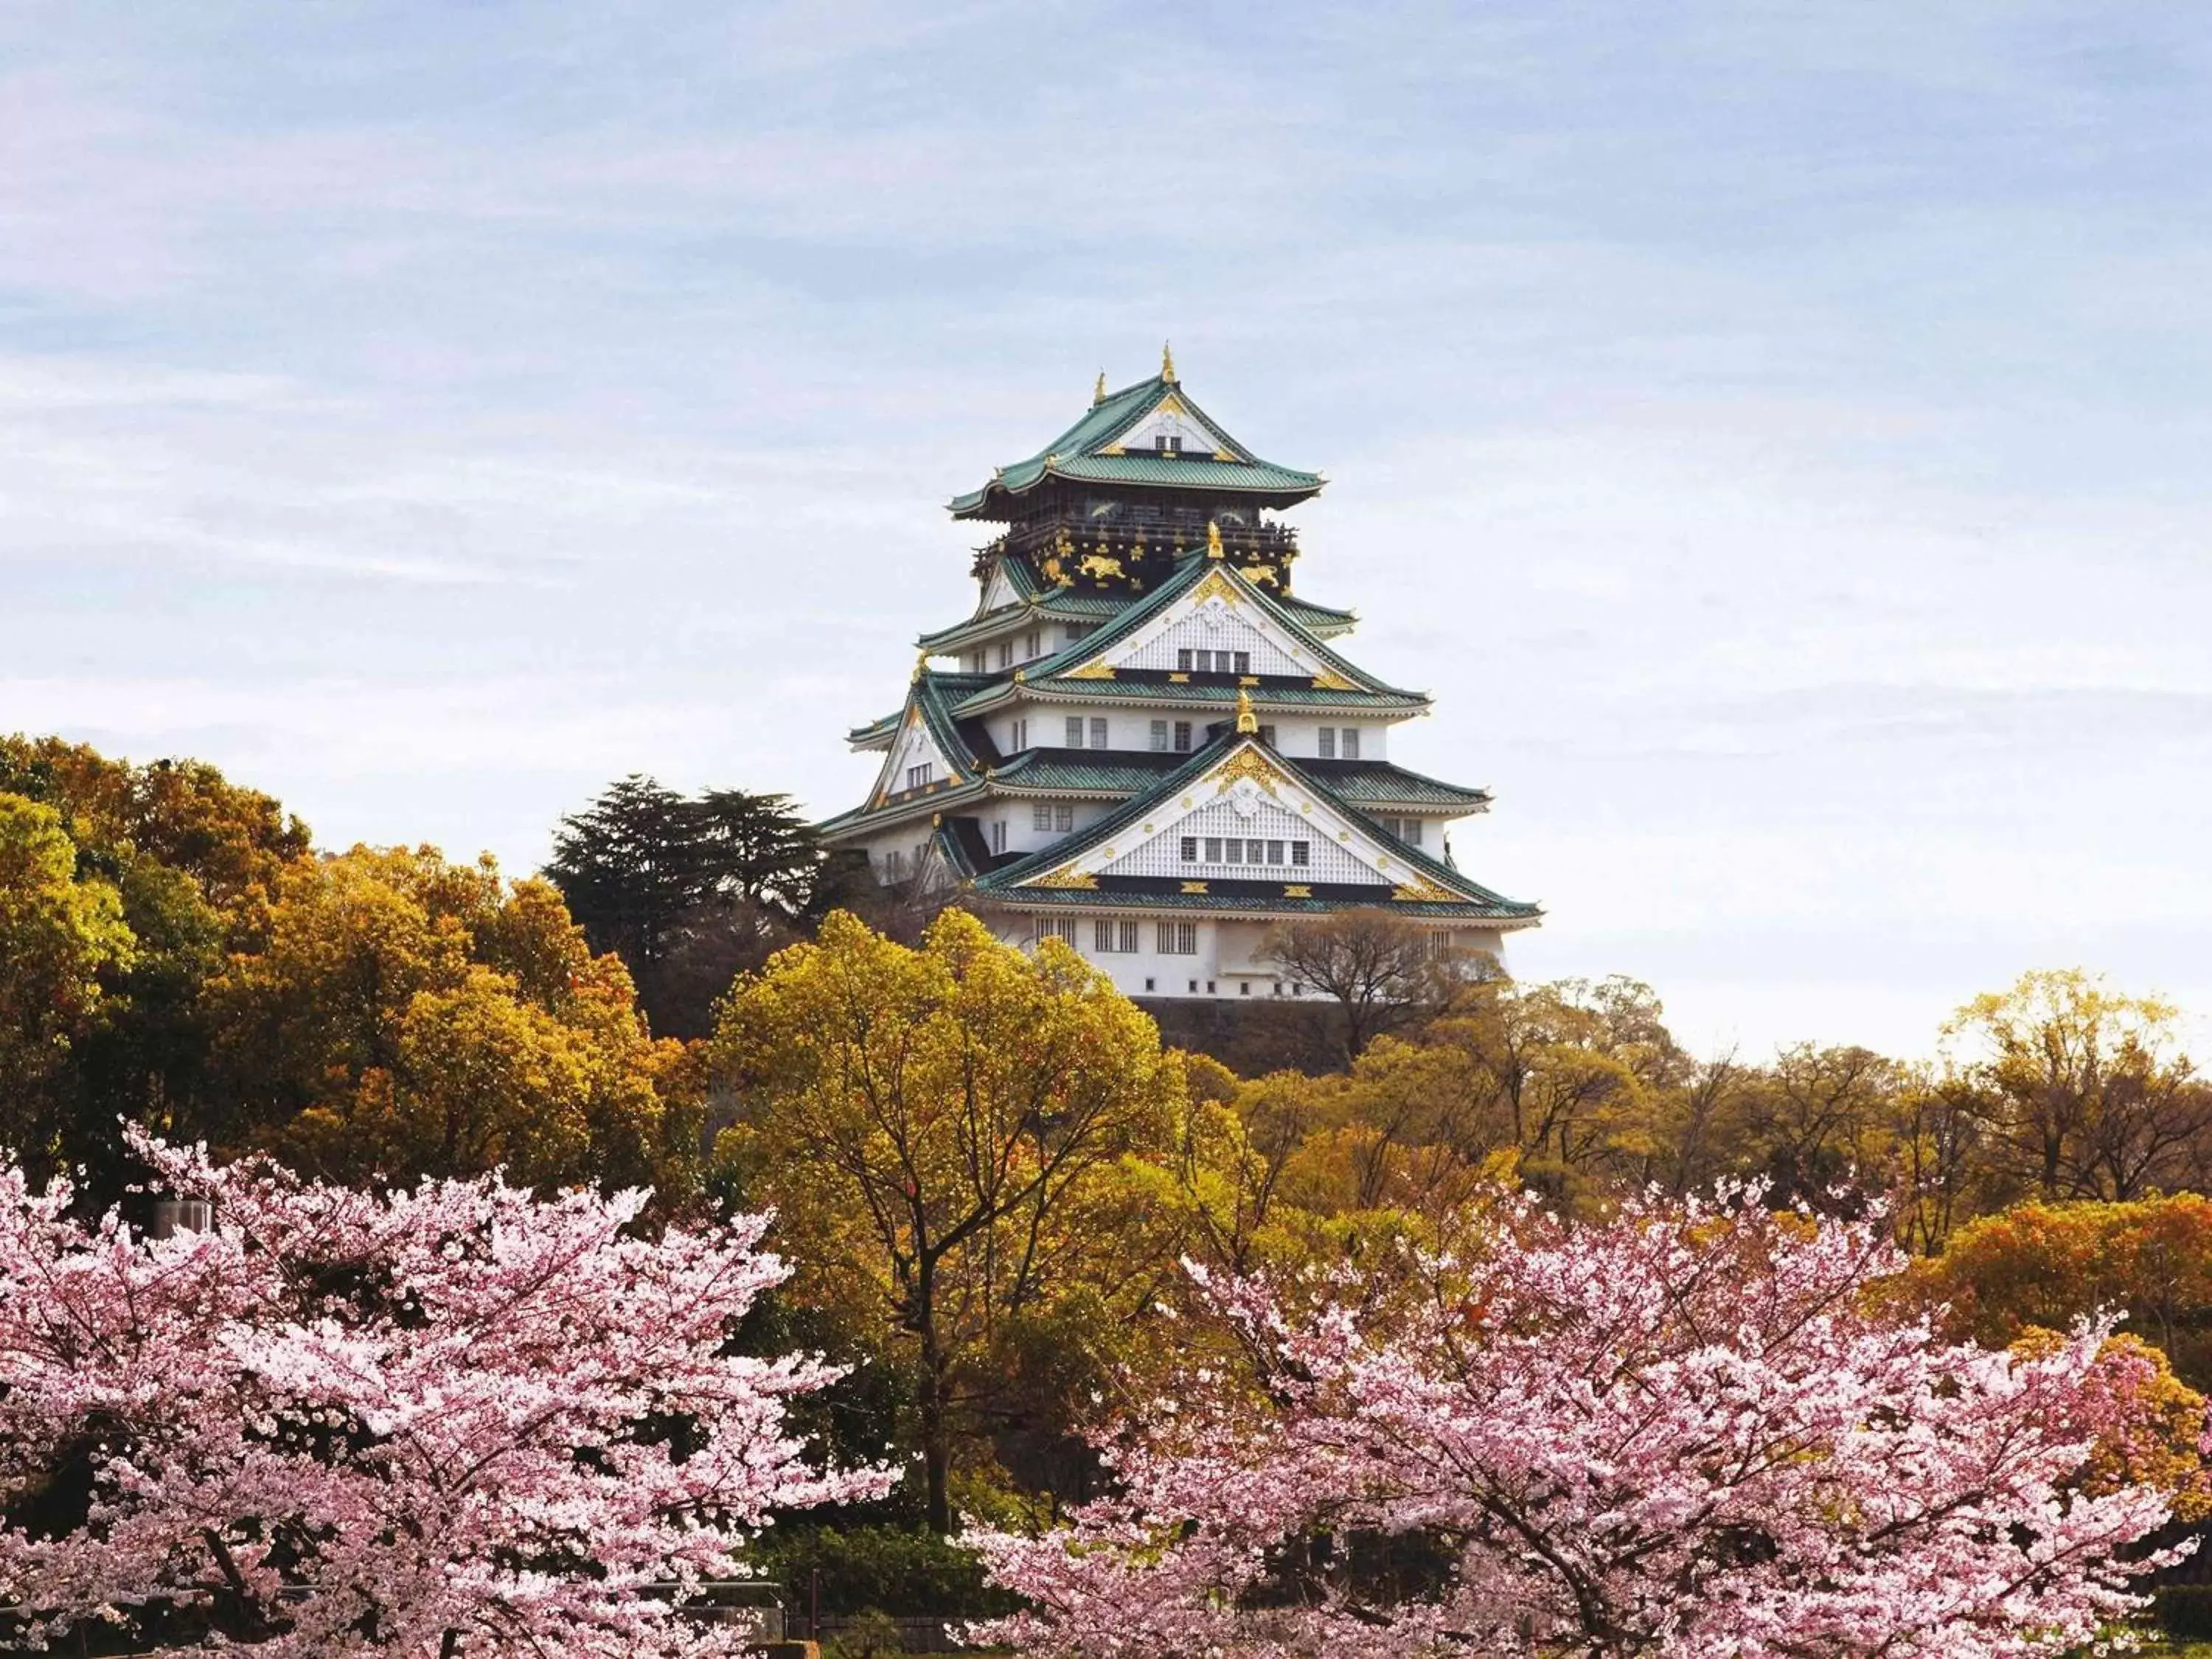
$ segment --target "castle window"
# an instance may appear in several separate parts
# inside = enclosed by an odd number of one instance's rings
[[[1008,832],[1007,820],[1002,819],[993,820],[991,827],[991,846],[994,854],[1006,853]]]
[[[1100,953],[1134,954],[1139,949],[1139,923],[1133,920],[1115,921],[1102,919],[1096,921],[1094,927],[1094,949]]]
[[[1233,653],[1233,672],[1239,675],[1249,675],[1251,672],[1251,659],[1249,652],[1239,651]]]
[[[1188,648],[1177,650],[1177,671],[1186,672],[1192,672],[1194,660],[1194,652]]]
[[[1341,757],[1349,760],[1355,760],[1360,757],[1360,732],[1358,728],[1349,727],[1340,729],[1340,749]]]
[[[1302,840],[1290,842],[1291,863],[1296,866],[1307,866],[1310,863],[1310,842]]]
[[[1150,722],[1151,750],[1159,752],[1168,751],[1170,746],[1170,722],[1164,720],[1154,720]]]
[[[1192,726],[1189,721],[1176,721],[1174,725],[1174,741],[1173,745],[1175,752],[1188,752],[1192,747]]]
[[[1098,749],[1108,748],[1108,720],[1103,718],[1092,718],[1090,722],[1090,732],[1091,746]]]
[[[1040,802],[1033,804],[1032,815],[1032,829],[1037,830],[1049,830],[1052,824],[1052,808],[1049,803]]]
[[[1033,920],[1034,937],[1039,942],[1048,938],[1060,938],[1074,949],[1077,939],[1077,922],[1072,918],[1050,918]]]
[[[1025,717],[1012,720],[1010,724],[1010,752],[1018,753],[1029,748],[1029,722]]]
[[[1012,658],[1012,641],[1010,640],[1000,641],[997,649],[997,665],[1002,669],[1007,667],[1011,665]]]
[[[1080,748],[1084,746],[1085,736],[1085,722],[1081,717],[1067,717],[1066,720],[1066,745],[1071,748]]]
[[[1218,863],[1222,861],[1222,842],[1220,837],[1205,837],[1204,841],[1205,861],[1208,863]]]
[[[924,787],[933,780],[933,763],[925,762],[908,767],[906,772],[907,788],[911,789]]]
[[[1261,864],[1264,860],[1264,842],[1258,839],[1249,839],[1245,843],[1247,854],[1246,862],[1255,865]]]
[[[1056,804],[1054,809],[1054,829],[1060,832],[1072,831],[1074,827],[1074,807],[1072,803]]]
[[[1231,837],[1226,842],[1226,862],[1233,865],[1242,863],[1244,843],[1241,838]]]
[[[1182,862],[1197,862],[1199,853],[1199,842],[1197,837],[1185,836],[1180,838],[1180,856]]]
[[[1337,732],[1335,728],[1324,726],[1317,731],[1317,755],[1322,758],[1334,758],[1336,754],[1336,744]]]
[[[1279,840],[1269,840],[1267,843],[1267,864],[1279,866],[1284,862],[1285,843]]]
[[[1156,928],[1156,947],[1159,954],[1194,955],[1197,949],[1197,929],[1194,921],[1163,921],[1158,923]]]
[[[1026,635],[1026,656],[1033,659],[1042,654],[1042,637],[1041,631],[1033,629]]]
[[[1258,727],[1257,734],[1261,742],[1267,747],[1273,748],[1277,746],[1277,727],[1270,723],[1262,723]]]

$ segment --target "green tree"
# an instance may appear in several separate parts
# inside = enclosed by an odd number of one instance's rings
[[[99,1013],[72,1038],[64,1065],[51,1077],[44,1103],[56,1160],[82,1171],[88,1200],[98,1204],[115,1198],[128,1176],[117,1125],[126,1117],[175,1135],[206,1133],[211,1093],[206,1066],[210,1036],[200,993],[223,965],[234,933],[248,927],[278,874],[308,851],[307,830],[268,795],[230,783],[214,768],[190,760],[132,765],[58,738],[0,738],[0,787],[56,811],[75,845],[79,878],[113,888],[135,945],[98,969]]]
[[[584,811],[563,819],[547,871],[596,951],[615,951],[629,964],[653,1028],[666,1036],[703,1037],[711,1028],[713,1005],[739,973],[756,969],[777,948],[796,938],[793,923],[806,909],[819,884],[822,854],[787,796],[724,788],[687,799],[647,777],[635,775],[610,787]]]
[[[1144,1218],[1116,1173],[1125,1158],[1165,1156],[1183,1100],[1180,1067],[1162,1053],[1153,1024],[1062,943],[1048,940],[1033,957],[997,943],[975,918],[956,910],[939,918],[917,950],[886,939],[843,912],[828,917],[816,943],[789,948],[733,989],[712,1048],[718,1076],[734,1091],[740,1115],[718,1151],[740,1170],[746,1200],[775,1205],[788,1250],[801,1262],[799,1286],[880,1330],[880,1346],[912,1368],[928,1525],[947,1530],[957,1449],[977,1432],[973,1413],[991,1384],[987,1355],[1007,1361],[1039,1329],[1080,1337],[1086,1328],[1063,1316],[1073,1298],[1130,1281],[1127,1229]]]
[[[100,1010],[102,972],[127,966],[135,947],[117,888],[105,879],[78,878],[78,851],[55,809],[16,794],[0,792],[0,1127],[20,1160],[46,1174],[67,1158],[57,1109],[65,1066]]]

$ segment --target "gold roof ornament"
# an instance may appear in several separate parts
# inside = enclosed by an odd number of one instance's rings
[[[1237,700],[1236,731],[1240,734],[1257,735],[1259,724],[1249,691],[1239,688]]]
[[[914,667],[910,683],[918,684],[922,680],[927,672],[929,656],[927,651],[923,651],[918,656]]]
[[[1224,550],[1218,521],[1209,520],[1207,526],[1207,558],[1216,560],[1224,557]]]
[[[1106,378],[1102,367],[1098,374],[1094,389],[1093,404],[1094,408],[1103,404],[1107,398]]]
[[[1171,343],[1164,342],[1162,366],[1159,377],[1165,384],[1175,385],[1179,383],[1171,351]]]

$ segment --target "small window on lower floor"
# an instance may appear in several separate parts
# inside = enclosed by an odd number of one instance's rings
[[[1073,830],[1074,824],[1074,807],[1073,804],[1059,804],[1053,808],[1053,826],[1055,830],[1065,833]]]
[[[1032,829],[1038,830],[1049,830],[1052,824],[1052,808],[1048,803],[1040,802],[1033,804],[1032,815]]]
[[[1156,990],[1156,980],[1152,977],[1147,977],[1145,981],[1145,988],[1148,993]]]

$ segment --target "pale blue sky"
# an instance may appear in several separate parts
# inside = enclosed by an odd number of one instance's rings
[[[1332,477],[1304,522],[1303,591],[1362,610],[1354,656],[1440,702],[1399,747],[1408,763],[1498,792],[1455,847],[1480,879],[1551,908],[1516,970],[1645,976],[1701,1046],[1819,1037],[1924,1050],[1948,1007],[2033,965],[2083,963],[2212,1009],[2212,37],[2191,6],[2008,3],[885,6],[0,0],[0,728],[57,729],[136,758],[191,752],[283,796],[330,842],[423,839],[534,866],[555,818],[617,774],[791,791],[827,814],[866,787],[842,732],[897,702],[918,632],[964,613],[969,544],[940,505],[1079,413],[1094,374],[1136,380],[1170,335],[1191,392],[1262,454]]]

